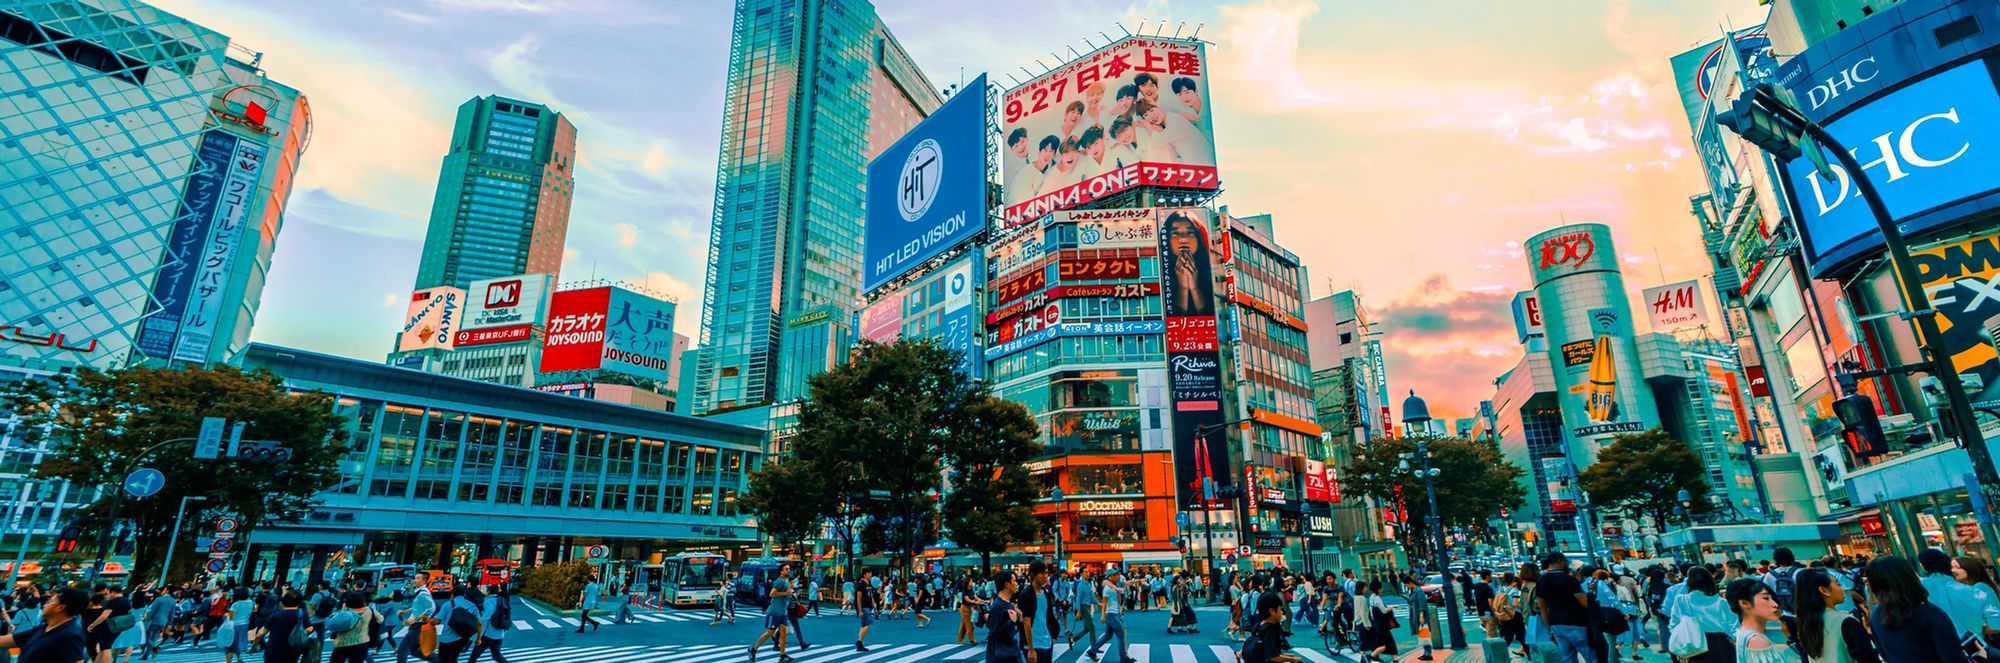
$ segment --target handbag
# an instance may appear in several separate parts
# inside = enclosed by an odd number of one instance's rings
[[[1588,591],[1588,602],[1587,611],[1593,626],[1606,635],[1617,636],[1626,633],[1629,629],[1629,625],[1622,611],[1614,606],[1604,606],[1597,601],[1598,585],[1593,582]]]
[[[1708,648],[1706,635],[1696,620],[1689,618],[1679,618],[1672,622],[1666,643],[1668,652],[1674,656],[1689,657],[1706,653]]]
[[[435,620],[426,620],[418,626],[418,653],[427,658],[433,656],[437,650],[438,642]]]
[[[797,602],[793,602],[790,606],[788,611],[792,619],[803,619],[807,614],[808,608],[805,604]]]

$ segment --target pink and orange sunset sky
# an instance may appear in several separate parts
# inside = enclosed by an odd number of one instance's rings
[[[1708,274],[1687,199],[1704,188],[1667,59],[1763,18],[1756,0],[1409,0],[1253,0],[1231,3],[1016,0],[992,3],[876,0],[877,9],[934,83],[942,87],[990,70],[999,81],[1106,33],[1166,19],[1213,42],[1209,51],[1218,156],[1225,192],[1218,201],[1238,214],[1273,213],[1279,241],[1307,261],[1313,297],[1356,288],[1382,324],[1393,390],[1418,389],[1440,417],[1467,416],[1520,355],[1506,306],[1528,282],[1520,241],[1562,221],[1600,221],[1612,226],[1631,289]],[[401,320],[455,107],[474,95],[500,94],[549,104],[578,125],[580,164],[563,278],[621,278],[679,298],[678,330],[697,338],[732,3],[728,0],[365,0],[277,3],[228,0],[151,0],[263,54],[269,75],[308,94],[316,131],[297,180],[254,338],[263,341],[380,360]]]

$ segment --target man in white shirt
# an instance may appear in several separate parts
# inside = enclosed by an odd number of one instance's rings
[[[1122,620],[1123,607],[1121,590],[1123,586],[1121,574],[1114,570],[1107,574],[1098,598],[1106,630],[1090,647],[1085,656],[1094,662],[1099,660],[1102,647],[1115,637],[1118,641],[1119,663],[1137,663],[1128,653],[1129,642]]]

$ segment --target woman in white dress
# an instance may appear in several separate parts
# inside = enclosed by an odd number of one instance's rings
[[[1725,593],[1726,598],[1740,620],[1734,638],[1737,663],[1795,663],[1799,656],[1783,644],[1773,641],[1768,634],[1769,627],[1779,620],[1781,610],[1768,586],[1759,581],[1745,578],[1731,582]]]

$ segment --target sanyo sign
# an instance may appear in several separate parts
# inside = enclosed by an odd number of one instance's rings
[[[1845,145],[1880,192],[1890,214],[1901,222],[1932,208],[2000,188],[2000,116],[2000,98],[1984,61],[1976,61],[1955,67],[1856,108],[1827,126],[1828,132]],[[1853,187],[1852,174],[1835,166],[1833,182],[1817,178],[1809,161],[1801,157],[1786,166],[1816,273],[1832,263],[1876,248],[1882,244],[1872,214]],[[1905,227],[1905,232],[1917,232],[1932,224],[1923,223],[1918,227]]]

